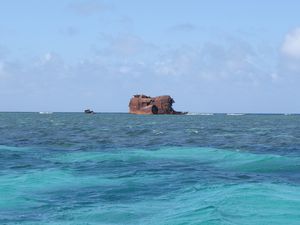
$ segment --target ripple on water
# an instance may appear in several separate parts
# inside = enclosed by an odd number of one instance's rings
[[[61,113],[43,116],[36,114],[0,114],[0,126],[5,127],[0,136],[0,215],[0,224],[163,224],[299,224],[300,192],[299,188],[300,180],[300,121],[298,116],[257,116],[253,115],[233,116],[220,115],[208,116],[138,116],[122,114],[96,114],[92,116],[76,113],[67,114]]]

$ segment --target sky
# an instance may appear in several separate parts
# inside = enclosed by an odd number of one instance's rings
[[[246,0],[163,0],[142,1],[138,0],[28,0],[1,0],[0,5],[0,111],[82,111],[87,108],[100,112],[127,112],[129,100],[132,95],[140,93],[153,96],[170,95],[175,99],[174,109],[193,112],[234,113],[300,113],[300,19],[299,15],[300,1],[294,0]]]

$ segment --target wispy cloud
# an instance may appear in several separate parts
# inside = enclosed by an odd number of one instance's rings
[[[170,31],[177,32],[190,32],[196,30],[197,28],[194,24],[186,22],[187,23],[183,23],[175,25],[169,28]]]
[[[5,66],[4,62],[1,62],[0,60],[0,79],[4,77],[5,77],[6,73],[5,70]]]
[[[86,1],[77,1],[70,4],[68,6],[69,9],[78,14],[83,16],[87,16],[101,13],[112,10],[113,9],[113,5],[109,3],[101,1],[93,0],[88,0]]]
[[[272,65],[265,66],[268,62],[264,61],[264,56],[258,48],[244,41],[237,41],[225,43],[218,43],[208,42],[198,45],[184,45],[171,48],[159,47],[148,42],[139,36],[127,34],[120,34],[115,36],[107,35],[102,35],[101,38],[102,45],[94,47],[95,55],[81,60],[74,64],[67,64],[58,53],[47,52],[41,56],[34,59],[24,68],[19,71],[11,73],[12,77],[18,74],[37,74],[51,77],[71,79],[74,77],[78,77],[86,78],[86,74],[98,77],[111,79],[126,74],[127,78],[133,80],[138,77],[146,78],[155,76],[156,81],[164,80],[167,76],[169,80],[175,79],[188,81],[192,83],[204,81],[221,82],[225,81],[249,84],[255,84],[271,80],[275,72]],[[4,71],[5,65],[4,63],[1,70]]]
[[[128,98],[133,94],[140,92],[154,95],[167,93],[182,101],[192,95],[196,96],[209,95],[211,99],[233,98],[235,102],[243,103],[239,98],[240,93],[251,101],[251,93],[259,97],[259,93],[268,96],[266,91],[279,93],[273,84],[275,80],[282,86],[287,84],[285,80],[288,70],[282,66],[277,70],[276,65],[265,59],[267,54],[274,54],[271,49],[263,49],[254,44],[238,38],[227,39],[217,43],[212,41],[203,43],[169,47],[153,45],[138,35],[128,34],[102,35],[100,39],[101,45],[97,46],[95,54],[73,63],[67,63],[59,53],[47,52],[35,58],[21,61],[0,60],[0,98],[9,95],[25,101],[35,101],[36,105],[45,107],[48,105],[43,103],[43,99],[47,98],[61,110],[80,110],[87,105],[95,104],[104,96],[110,95],[110,98],[118,99],[114,106],[109,105],[110,103],[101,100],[101,105],[115,111],[122,111],[126,110]],[[189,104],[196,109],[200,105],[189,101]],[[96,110],[103,110],[99,104]],[[245,109],[249,109],[245,103]]]
[[[6,48],[0,45],[0,59],[4,59],[9,53],[9,50]]]
[[[164,53],[157,61],[155,68],[156,73],[166,76],[175,77],[181,77],[185,79],[189,77],[188,79],[200,82],[208,81],[215,82],[221,82],[242,83],[250,85],[261,83],[271,79],[271,75],[274,71],[268,67],[264,68],[263,57],[255,47],[247,43],[241,41],[240,43],[229,43],[225,44],[208,42],[199,46],[183,46]]]
[[[71,37],[75,36],[79,34],[79,29],[75,28],[77,27],[71,26],[70,26],[63,28],[59,29],[59,33],[65,36]]]
[[[109,55],[109,56],[118,58],[119,57],[134,57],[138,55],[140,55],[146,52],[147,51],[153,51],[156,47],[155,45],[147,42],[139,36],[125,33],[125,34],[110,35],[104,34],[102,33],[100,36],[100,40],[105,43],[105,47],[103,47],[97,50],[98,54]]]

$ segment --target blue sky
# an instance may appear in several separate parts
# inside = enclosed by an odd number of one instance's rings
[[[197,112],[267,112],[300,113],[300,23],[299,14],[300,2],[295,0],[279,1],[263,0],[242,1],[234,0],[221,1],[213,0],[207,1],[189,0],[185,1],[173,0],[158,1],[116,0],[105,1],[99,0],[74,1],[66,0],[29,0],[25,1],[13,0],[2,0],[0,7],[0,111],[81,111],[86,108],[107,112],[126,112],[128,108],[128,101],[133,94],[142,93],[155,96],[169,93],[176,101],[174,109]]]

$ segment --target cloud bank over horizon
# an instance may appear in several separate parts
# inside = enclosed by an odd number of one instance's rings
[[[10,26],[0,23],[1,36],[0,43],[0,111],[81,111],[87,107],[97,111],[127,112],[129,99],[133,94],[142,93],[149,95],[170,94],[176,100],[175,108],[184,111],[215,112],[291,112],[300,113],[300,104],[297,100],[300,96],[298,89],[300,82],[300,23],[290,28],[290,22],[278,29],[267,27],[262,24],[258,27],[245,25],[250,19],[257,20],[251,15],[240,15],[240,21],[231,22],[231,25],[221,23],[222,18],[209,20],[210,15],[197,16],[190,7],[186,12],[179,11],[183,3],[174,2],[169,14],[162,9],[172,2],[160,3],[155,1],[149,6],[130,0],[127,6],[117,1],[96,1],[65,1],[55,6],[49,0],[45,6],[32,0],[32,4],[37,4],[36,13],[29,17],[29,12],[22,12],[18,19],[13,20]],[[212,3],[199,3],[192,1],[192,8],[210,8]],[[161,7],[156,10],[157,18],[148,15],[150,8]],[[211,7],[211,12],[221,17],[223,13]],[[47,28],[44,33],[36,30],[41,25]],[[19,29],[23,24],[28,25],[27,30]],[[10,3],[6,3],[7,11],[12,10]],[[228,15],[234,9],[228,7]],[[207,18],[206,22],[202,23],[202,18]],[[9,19],[9,14],[3,14]],[[180,13],[182,19],[177,19]]]

